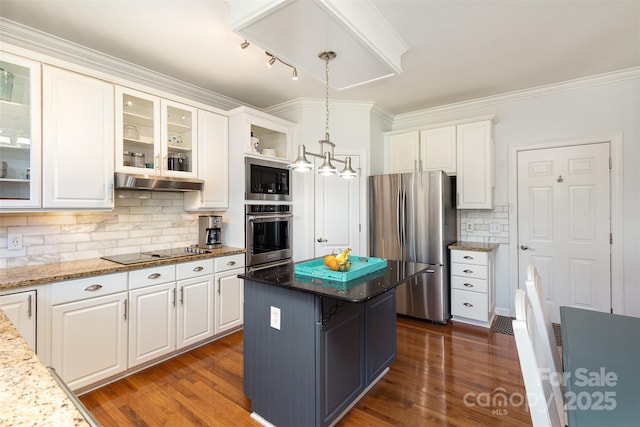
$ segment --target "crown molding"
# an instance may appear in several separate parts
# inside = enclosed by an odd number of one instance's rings
[[[512,92],[445,105],[396,115],[393,120],[393,129],[399,129],[426,120],[431,117],[454,112],[458,112],[510,102],[585,88],[592,87],[640,78],[640,66],[626,69],[553,84],[545,85]]]
[[[66,62],[103,73],[152,88],[168,92],[207,105],[227,110],[246,104],[239,101],[174,78],[167,76],[80,45],[0,17],[0,47],[5,48],[5,43],[43,55],[39,58],[34,58],[42,62],[53,59]]]

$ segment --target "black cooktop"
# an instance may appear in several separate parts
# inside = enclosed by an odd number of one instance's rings
[[[210,250],[205,252],[201,250],[197,252],[193,250],[195,247],[184,247],[180,248],[144,252],[107,256],[100,257],[104,259],[124,265],[132,264],[143,263],[155,260],[175,258],[193,256],[202,253],[210,252]]]

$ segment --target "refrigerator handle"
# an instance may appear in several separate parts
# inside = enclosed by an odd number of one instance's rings
[[[396,196],[396,208],[398,221],[397,222],[396,236],[398,245],[401,250],[402,246],[402,212],[401,205],[402,207],[401,196],[401,187],[399,187]]]

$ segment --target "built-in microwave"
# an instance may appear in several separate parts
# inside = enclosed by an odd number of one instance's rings
[[[291,171],[284,163],[251,157],[245,157],[245,200],[252,200],[279,201],[291,201],[291,187],[290,183]]]

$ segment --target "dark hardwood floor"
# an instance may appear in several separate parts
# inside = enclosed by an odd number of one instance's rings
[[[530,417],[524,402],[525,394],[514,337],[459,323],[442,325],[399,316],[397,345],[398,355],[387,375],[336,425],[341,426],[531,426]],[[259,426],[250,416],[250,401],[244,397],[242,378],[243,349],[242,332],[238,332],[81,396],[81,401],[103,426]]]

